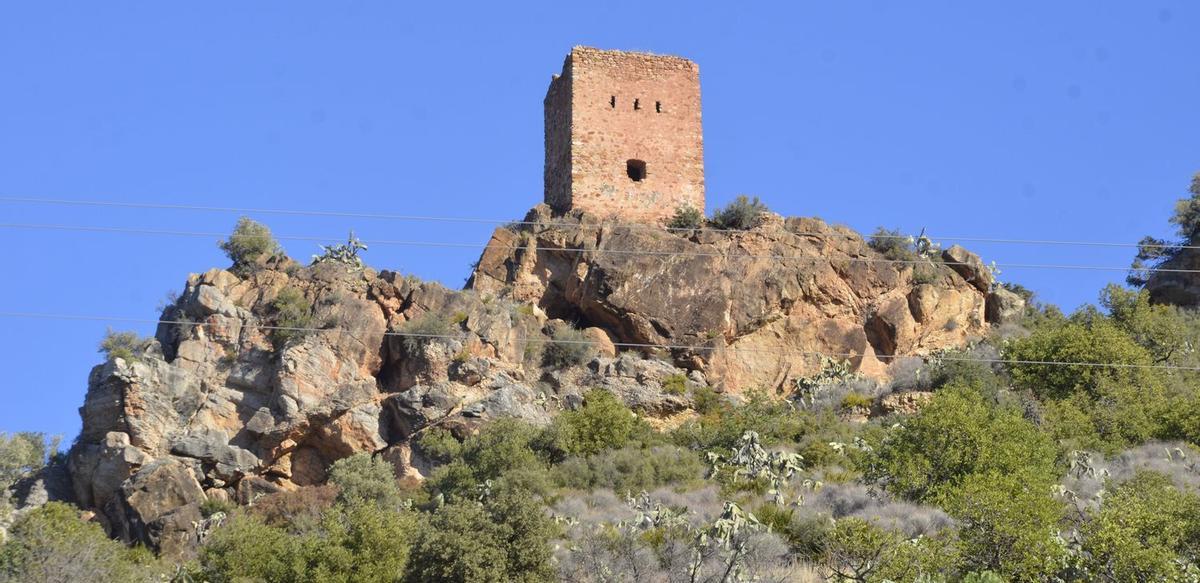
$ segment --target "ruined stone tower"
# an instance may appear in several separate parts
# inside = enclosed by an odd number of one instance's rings
[[[594,215],[633,222],[657,222],[671,217],[683,204],[704,211],[704,181],[699,78],[699,67],[689,60],[678,57],[574,47],[565,60],[562,73],[553,77],[544,101],[545,131],[545,202],[559,214],[577,208]]]

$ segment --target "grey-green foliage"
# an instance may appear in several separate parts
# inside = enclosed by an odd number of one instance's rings
[[[136,332],[128,331],[114,331],[110,327],[98,347],[98,352],[104,354],[107,359],[121,358],[127,360],[135,360],[143,354],[148,346],[150,340],[139,336]]]
[[[914,238],[903,234],[899,229],[887,229],[883,227],[878,227],[868,240],[868,247],[882,254],[886,258],[893,261],[915,261],[918,257],[914,247]]]
[[[705,219],[703,212],[689,205],[684,205],[677,208],[675,213],[669,222],[668,227],[674,229],[699,229],[704,225]]]
[[[100,581],[125,582],[158,580],[158,574],[151,572],[156,565],[143,551],[128,548],[108,538],[98,523],[82,520],[78,509],[65,503],[55,501],[21,515],[13,525],[8,538],[0,548],[0,583]]]
[[[436,343],[444,343],[458,331],[447,315],[435,312],[426,312],[402,324],[400,331],[403,335],[402,343],[406,351],[412,354],[417,353],[429,345]]]
[[[724,207],[714,212],[711,221],[717,228],[729,230],[747,230],[755,226],[759,217],[765,212],[769,211],[766,205],[760,201],[758,197],[750,198],[744,195],[739,195],[736,199]]]
[[[551,341],[545,343],[542,353],[543,365],[560,368],[580,365],[588,361],[595,353],[595,347],[591,340],[581,331],[566,325],[561,325],[553,328]]]
[[[555,580],[549,541],[555,529],[540,502],[524,491],[504,490],[482,502],[462,500],[443,505],[431,514],[413,546],[408,580],[416,582],[439,582],[490,583],[496,581],[525,582],[529,583]]]
[[[302,337],[308,334],[313,322],[312,312],[313,308],[312,304],[298,288],[288,286],[282,289],[271,303],[275,328],[271,329],[271,334],[277,346],[282,346],[292,339]]]
[[[247,217],[241,217],[228,239],[219,242],[218,246],[225,252],[236,268],[246,268],[268,258],[282,253],[282,249],[274,238],[268,227]]]
[[[341,503],[367,502],[391,508],[398,508],[403,501],[391,464],[374,457],[369,453],[363,452],[336,461],[329,469],[329,482],[339,488],[338,499]]]
[[[36,471],[45,465],[48,457],[56,452],[59,439],[58,437],[49,438],[43,433],[37,432],[21,432],[12,434],[0,433],[0,491],[8,487],[18,480]]]
[[[657,446],[652,448],[626,447],[587,456],[573,456],[554,466],[553,475],[559,485],[570,488],[588,490],[606,487],[618,492],[647,490],[667,484],[685,484],[698,480],[702,474],[703,465],[697,453],[675,446]]]

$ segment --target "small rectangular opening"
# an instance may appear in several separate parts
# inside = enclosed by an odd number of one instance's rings
[[[634,102],[634,110],[640,110],[640,99],[635,99]]]
[[[614,95],[610,97],[610,108],[615,108],[616,106],[616,99],[615,95]]]
[[[630,179],[636,182],[643,181],[646,177],[646,165],[645,161],[634,159],[627,160],[627,173]]]
[[[662,113],[662,106],[661,101],[656,101],[655,103],[655,107],[656,113]]]

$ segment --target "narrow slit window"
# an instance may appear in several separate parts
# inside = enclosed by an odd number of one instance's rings
[[[627,161],[627,173],[630,179],[636,182],[642,182],[646,177],[646,162],[638,159],[631,159]]]
[[[656,101],[655,103],[655,107],[656,113],[662,113],[662,106],[661,101]]]
[[[614,108],[615,110],[616,104],[616,99],[615,95],[614,95],[610,97],[610,108]]]
[[[640,99],[635,99],[634,102],[634,110],[640,110]]]

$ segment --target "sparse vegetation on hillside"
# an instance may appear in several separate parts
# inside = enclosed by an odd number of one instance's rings
[[[292,287],[286,287],[281,289],[271,305],[273,310],[273,327],[270,331],[276,345],[281,347],[293,339],[300,338],[310,333],[307,329],[313,325],[312,304],[298,288]]]
[[[750,198],[744,195],[739,195],[736,199],[724,207],[714,212],[711,221],[716,228],[730,230],[747,230],[755,226],[760,215],[769,210],[765,204],[760,201],[758,197]]]
[[[677,208],[674,215],[668,224],[668,227],[674,229],[698,229],[704,226],[705,220],[704,215],[702,211],[693,207],[684,205]]]
[[[553,328],[551,341],[544,344],[541,352],[544,365],[559,368],[581,365],[595,355],[595,348],[590,338],[582,331],[568,326],[563,325]]]
[[[116,331],[109,329],[99,344],[98,352],[103,353],[108,360],[119,358],[126,360],[136,360],[146,349],[151,340],[139,336],[136,332],[128,331]]]
[[[218,245],[233,263],[233,267],[237,271],[245,272],[261,261],[273,256],[282,254],[282,249],[267,226],[257,222],[247,217],[241,217],[228,239],[219,242]]]

